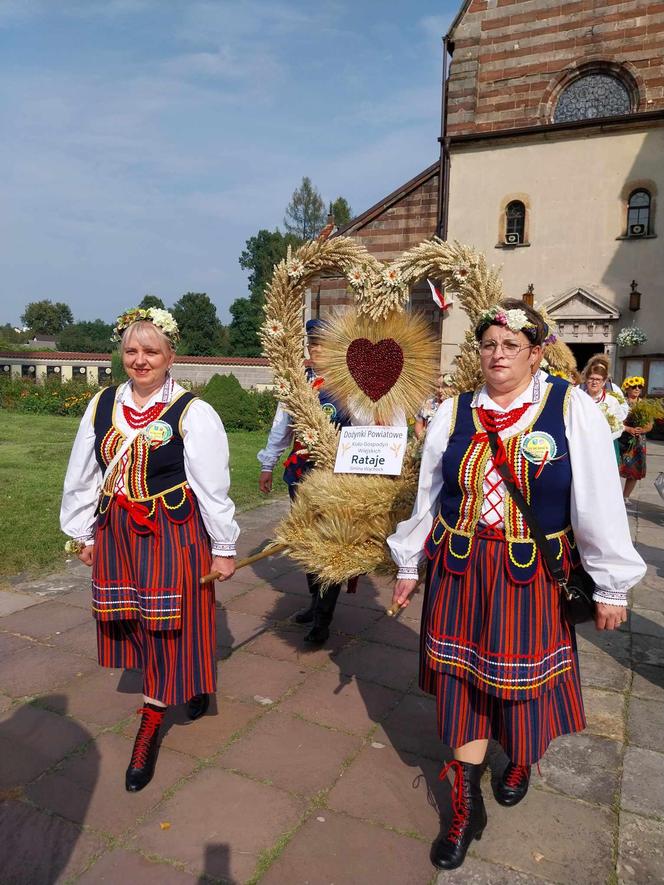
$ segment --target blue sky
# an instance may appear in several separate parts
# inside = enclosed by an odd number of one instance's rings
[[[0,0],[0,123],[2,304],[0,322],[17,323],[26,303],[44,298],[67,301],[77,319],[111,318],[150,291],[170,305],[187,290],[208,292],[224,322],[231,301],[246,294],[246,276],[237,261],[246,239],[261,229],[282,226],[284,209],[303,175],[309,176],[327,201],[343,194],[358,214],[435,160],[438,150],[441,60],[440,39],[458,8],[458,0],[339,0],[315,4],[289,0]]]

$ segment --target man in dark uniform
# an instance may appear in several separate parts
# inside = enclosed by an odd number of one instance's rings
[[[311,595],[311,602],[308,608],[295,615],[295,622],[302,624],[312,624],[311,629],[304,638],[307,643],[321,645],[329,638],[329,628],[342,584],[332,584],[321,594],[319,580],[315,574],[307,573],[306,577]],[[293,440],[293,433],[290,416],[279,403],[265,448],[260,451],[257,456],[261,466],[259,489],[267,495],[272,489],[274,467],[283,453]],[[307,343],[311,365],[306,371],[310,383],[318,382],[317,391],[322,405],[330,420],[339,426],[348,426],[351,422],[349,416],[325,390],[323,379],[318,374],[322,352],[320,337],[323,321],[313,318],[306,323]],[[298,483],[314,466],[301,446],[296,440],[285,463],[284,481],[287,483],[291,500],[296,496]]]

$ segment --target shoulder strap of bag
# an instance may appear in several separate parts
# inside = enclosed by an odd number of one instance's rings
[[[533,538],[536,543],[552,577],[558,582],[562,589],[566,588],[566,580],[564,572],[561,566],[554,557],[545,534],[540,527],[533,511],[514,482],[504,461],[498,465],[496,462],[501,460],[496,457],[498,452],[498,435],[494,432],[487,432],[489,443],[494,460],[494,464],[513,500],[521,512]]]
[[[142,429],[137,429],[134,433],[130,434],[126,439],[114,457],[107,466],[101,481],[101,490],[103,490],[108,479],[117,465],[131,446],[136,438],[142,431]]]

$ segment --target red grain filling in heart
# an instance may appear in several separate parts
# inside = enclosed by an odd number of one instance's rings
[[[351,375],[359,387],[374,403],[389,392],[399,378],[403,368],[404,358],[402,349],[396,341],[391,338],[383,339],[375,343],[366,338],[359,338],[352,341],[346,353],[346,362]]]

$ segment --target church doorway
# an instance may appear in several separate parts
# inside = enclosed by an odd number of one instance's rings
[[[600,343],[573,343],[567,342],[573,353],[577,363],[577,369],[581,372],[593,355],[604,352],[604,346]]]

